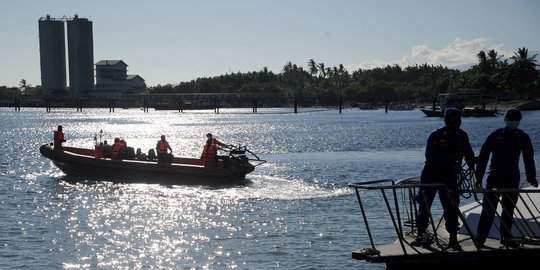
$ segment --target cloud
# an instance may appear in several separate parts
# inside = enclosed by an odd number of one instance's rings
[[[487,45],[487,39],[483,38],[479,38],[471,40],[465,40],[458,37],[453,40],[451,44],[439,50],[431,49],[428,45],[424,44],[418,45],[412,48],[410,54],[404,56],[399,59],[389,60],[374,60],[357,64],[351,64],[346,66],[348,70],[367,69],[396,65],[403,67],[425,64],[434,65],[440,65],[452,68],[456,68],[462,66],[470,66],[476,64],[478,60],[476,55],[481,51],[495,50],[499,56],[508,57],[512,56],[513,52],[504,50],[502,44]]]

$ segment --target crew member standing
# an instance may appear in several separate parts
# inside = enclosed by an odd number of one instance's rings
[[[166,139],[165,135],[162,135],[160,140],[157,142],[156,149],[158,158],[158,162],[162,162],[171,163],[172,159],[171,155],[172,153],[172,149]],[[170,150],[170,153],[168,153],[168,150]]]
[[[204,146],[202,155],[203,163],[204,167],[211,167],[216,166],[217,158],[217,150],[218,146],[228,146],[214,138],[213,137],[211,133],[207,133],[207,140],[205,146]]]
[[[54,130],[54,150],[63,150],[62,143],[66,141],[64,137],[63,129],[61,125],[60,124],[55,132]]]
[[[460,251],[462,249],[457,240],[457,233],[459,228],[458,213],[459,200],[458,183],[458,174],[461,169],[461,164],[464,157],[469,168],[474,168],[474,153],[469,141],[468,134],[460,128],[462,112],[456,108],[447,108],[444,112],[444,118],[445,126],[434,131],[429,135],[425,152],[426,161],[420,177],[420,184],[444,184],[444,186],[431,187],[431,186],[420,187],[416,198],[418,202],[418,211],[416,223],[418,231],[418,238],[411,243],[411,245],[426,246],[431,242],[430,238],[426,232],[429,224],[430,208],[437,192],[439,193],[439,198],[444,211],[445,228],[449,234],[449,240],[448,247],[452,249]]]
[[[476,172],[477,186],[480,188],[490,155],[491,159],[488,175],[486,181],[486,188],[489,192],[485,192],[482,204],[482,210],[477,229],[477,234],[474,239],[481,245],[484,244],[491,228],[500,197],[502,207],[500,231],[501,236],[500,243],[505,246],[510,247],[519,247],[517,243],[512,241],[512,235],[511,231],[513,220],[513,214],[515,206],[518,200],[518,193],[512,192],[505,193],[501,192],[491,192],[497,189],[518,189],[520,185],[520,173],[519,164],[520,156],[522,153],[526,179],[533,187],[538,187],[538,182],[536,178],[536,172],[533,147],[530,136],[522,130],[517,128],[522,118],[521,112],[517,109],[512,108],[507,110],[504,117],[505,127],[497,129],[490,134],[482,146],[478,159],[478,163]]]

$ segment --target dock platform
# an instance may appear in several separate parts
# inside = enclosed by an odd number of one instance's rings
[[[540,255],[540,226],[539,221],[540,189],[521,189],[498,191],[519,193],[519,201],[514,212],[513,241],[520,246],[512,247],[503,246],[498,238],[498,219],[501,213],[499,208],[492,230],[497,232],[490,234],[483,245],[476,242],[473,237],[479,215],[478,207],[473,206],[482,202],[476,200],[459,208],[459,213],[461,229],[457,239],[463,250],[459,251],[447,248],[449,236],[444,227],[444,220],[436,216],[442,211],[435,206],[430,219],[431,223],[428,232],[430,238],[429,245],[415,246],[411,244],[417,236],[415,224],[416,210],[416,191],[421,185],[416,177],[395,182],[389,179],[379,180],[357,183],[348,185],[355,189],[365,227],[363,228],[369,239],[370,246],[353,251],[351,258],[377,264],[385,264],[387,270],[404,269],[451,269],[455,270],[478,269],[523,269],[527,266],[535,264]],[[367,203],[373,204],[375,200],[381,200],[387,205],[386,222],[383,220],[382,213],[372,214],[365,211]],[[474,195],[481,198],[485,190],[463,190],[470,196]],[[388,231],[395,231],[395,240],[390,243]]]

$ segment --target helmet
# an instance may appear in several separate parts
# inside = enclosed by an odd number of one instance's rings
[[[212,138],[212,134],[211,133],[207,133],[206,136],[208,138]]]
[[[504,119],[506,120],[513,121],[520,121],[522,118],[522,114],[518,109],[512,108],[506,111]]]
[[[450,108],[446,108],[444,112],[444,117],[445,119],[459,117],[457,118],[461,118],[462,114],[462,111],[454,107],[448,107]]]
[[[161,135],[161,140],[165,140],[166,139],[165,135]]]

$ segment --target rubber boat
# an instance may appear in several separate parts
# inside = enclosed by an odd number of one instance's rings
[[[241,184],[245,182],[246,175],[254,171],[255,167],[266,162],[260,159],[244,146],[239,146],[232,149],[223,149],[228,155],[218,156],[217,167],[203,167],[202,159],[179,157],[173,157],[170,163],[159,162],[155,160],[122,159],[100,158],[95,158],[95,150],[75,147],[63,147],[63,150],[54,150],[52,144],[45,144],[40,147],[40,153],[48,159],[68,176],[80,177],[84,180],[101,180],[122,183],[149,183],[171,185],[216,185]]]

